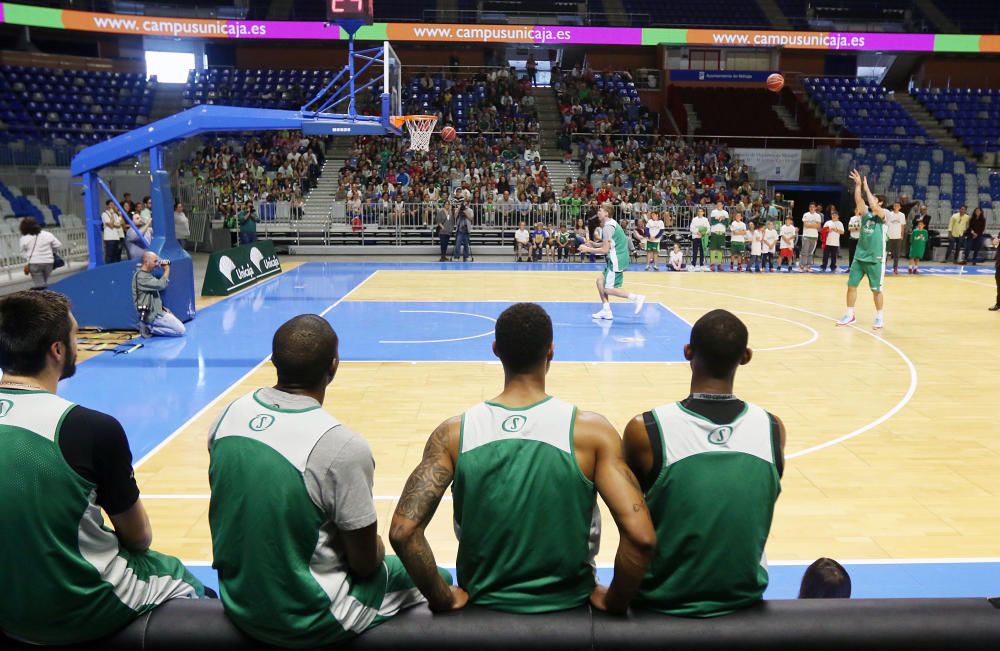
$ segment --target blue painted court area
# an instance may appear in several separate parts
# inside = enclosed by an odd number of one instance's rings
[[[491,350],[495,320],[510,302],[396,302],[344,301],[327,315],[341,339],[341,353],[344,361],[497,361]],[[639,315],[635,315],[632,304],[614,303],[615,321],[593,320],[590,315],[598,308],[596,303],[556,302],[541,304],[553,319],[556,361],[592,362],[683,362],[682,348],[689,338],[690,325],[660,304],[647,304]]]
[[[852,596],[856,598],[950,598],[995,596],[1000,593],[1000,562],[933,563],[880,563],[844,564],[852,580]],[[797,597],[802,575],[808,565],[773,565],[769,568],[770,584],[764,596],[768,599],[793,599]],[[217,589],[218,580],[214,570],[207,566],[191,566],[190,570],[206,585]],[[599,582],[609,586],[613,573],[610,568],[600,568],[597,573]]]
[[[128,436],[134,457],[140,459],[270,355],[272,336],[277,328],[290,317],[302,313],[323,313],[368,277],[374,270],[338,264],[313,263],[307,264],[202,310],[188,325],[187,336],[176,339],[146,339],[142,348],[126,355],[103,353],[79,365],[75,376],[61,384],[60,394],[69,400],[113,415],[121,421]]]

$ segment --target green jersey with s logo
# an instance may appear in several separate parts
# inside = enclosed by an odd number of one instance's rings
[[[745,410],[730,423],[715,423],[675,402],[651,411],[659,426],[662,454],[662,469],[645,495],[657,536],[657,551],[646,573],[636,602],[644,607],[671,615],[695,617],[708,617],[726,614],[759,601],[769,582],[764,549],[780,489],[770,416],[761,408],[747,403]]]
[[[510,408],[490,401],[478,404],[463,415],[459,456],[456,463],[453,489],[455,529],[459,542],[457,560],[458,584],[467,591],[473,604],[509,612],[534,613],[568,609],[584,604],[595,587],[594,561],[600,534],[600,520],[594,483],[584,476],[577,463],[573,442],[576,407],[551,397],[525,408]]]

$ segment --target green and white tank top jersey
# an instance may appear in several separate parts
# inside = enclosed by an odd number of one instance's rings
[[[464,413],[453,488],[456,537],[460,540],[457,561],[458,582],[469,594],[471,603],[507,612],[533,613],[569,609],[584,604],[595,586],[594,558],[598,550],[600,534],[600,514],[597,508],[595,487],[578,466],[572,439],[577,408],[552,397],[530,406],[517,409],[486,401]]]
[[[215,568],[219,571],[220,595],[229,617],[250,636],[268,643],[291,648],[313,647],[341,641],[364,631],[374,622],[386,589],[386,571],[380,571],[364,582],[353,582],[334,527],[308,488],[304,476],[309,455],[325,433],[341,424],[318,405],[300,409],[279,409],[258,400],[259,389],[234,401],[223,414],[210,437],[211,525]]]
[[[648,608],[672,615],[703,617],[722,615],[759,601],[769,581],[764,550],[772,519],[774,504],[780,492],[770,417],[762,408],[747,403],[743,412],[729,424],[719,425],[675,403],[656,408],[652,412],[659,427],[662,444],[662,469],[645,495],[657,534],[657,551],[642,583],[638,603]]]
[[[9,593],[0,602],[0,627],[9,635],[41,644],[60,644],[86,641],[110,634],[162,602],[175,597],[194,597],[202,588],[186,581],[183,566],[175,559],[153,552],[133,553],[120,546],[116,534],[105,525],[100,507],[96,504],[96,485],[82,477],[69,466],[59,447],[60,428],[65,417],[76,405],[47,392],[1,391],[0,400],[0,512],[5,534],[0,535],[0,583]]]
[[[860,236],[854,259],[869,263],[881,263],[885,258],[886,244],[888,237],[885,220],[877,217],[870,211],[861,217],[861,229]]]
[[[629,257],[628,240],[621,226],[614,219],[608,218],[602,227],[602,238],[606,241],[610,241],[611,245],[606,257],[606,264],[613,272],[622,272],[627,269],[629,262]]]

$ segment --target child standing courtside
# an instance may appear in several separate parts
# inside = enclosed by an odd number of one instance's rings
[[[709,252],[709,266],[711,271],[716,271],[721,272],[724,258],[723,248],[724,248],[726,236],[726,226],[722,221],[718,221],[711,226],[709,232],[709,240],[708,244]]]
[[[750,241],[750,261],[747,267],[748,272],[752,270],[757,273],[761,273],[761,260],[763,245],[764,232],[763,228],[758,228],[752,221],[749,226],[748,237]]]
[[[762,253],[762,269],[766,265],[769,273],[774,271],[774,253],[777,249],[779,237],[777,230],[774,227],[774,223],[769,220],[766,224],[763,234]]]
[[[793,218],[789,215],[780,230],[780,253],[779,270],[782,264],[786,264],[786,273],[790,273],[794,256],[794,250],[797,233]]]
[[[747,226],[743,220],[744,216],[743,211],[737,210],[734,216],[734,220],[730,226],[731,235],[730,252],[731,256],[730,265],[730,271],[735,271],[740,272],[742,264],[746,263],[746,240]]]
[[[658,214],[654,212],[650,216],[649,220],[646,224],[647,234],[646,246],[647,260],[646,270],[659,271],[657,264],[660,248],[660,244],[665,227],[665,223]]]
[[[918,267],[920,261],[925,255],[929,234],[923,221],[918,221],[910,235],[909,264],[909,274],[919,274]]]
[[[837,265],[841,236],[845,233],[844,224],[840,220],[839,214],[835,209],[831,209],[831,217],[824,226],[826,233],[825,246],[821,268],[821,272],[826,271],[828,263],[830,272],[837,272]]]

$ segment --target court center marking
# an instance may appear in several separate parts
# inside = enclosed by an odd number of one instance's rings
[[[490,336],[494,334],[494,329],[491,329],[479,334],[463,337],[429,340],[380,340],[379,344],[418,344],[441,343],[464,341]],[[472,313],[440,310],[400,310],[399,313],[404,314],[447,314],[473,317],[483,319],[496,324],[496,319],[484,315]]]
[[[814,446],[786,455],[786,460],[807,455],[852,439],[878,426],[890,419],[907,405],[914,395],[918,385],[918,376],[915,366],[908,356],[893,343],[875,333],[861,327],[852,325],[847,327],[869,336],[893,350],[904,362],[908,368],[910,376],[909,386],[903,397],[883,415],[871,422],[844,435]],[[826,315],[802,308],[772,301],[722,292],[708,290],[678,287],[666,287],[650,283],[637,282],[632,284],[658,288],[662,291],[674,290],[716,295],[759,303],[789,309],[813,316],[835,324],[836,320]]]
[[[797,325],[812,333],[812,337],[806,341],[788,345],[762,348],[752,347],[754,353],[759,352],[769,352],[792,349],[809,345],[818,340],[820,334],[816,330],[802,322],[772,315],[745,311],[739,311],[733,310],[733,314],[743,314],[777,320]],[[711,310],[715,308],[695,307],[681,307],[676,309],[703,310]]]
[[[271,359],[270,353],[262,360],[214,398],[178,428],[160,442],[134,464],[132,468],[137,469],[163,448],[171,441],[184,431],[216,404],[234,387],[242,383]],[[367,276],[335,302],[318,315],[324,316],[377,274],[378,269]],[[280,275],[271,280],[276,280]]]

